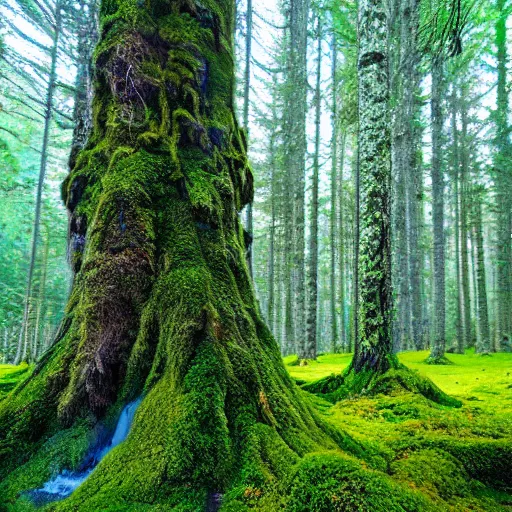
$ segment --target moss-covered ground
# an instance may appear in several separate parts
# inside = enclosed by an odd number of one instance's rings
[[[425,363],[427,352],[400,354],[400,361],[420,374],[428,377],[444,391],[463,402],[461,408],[441,406],[421,396],[399,389],[389,394],[353,397],[333,404],[320,397],[304,393],[305,400],[313,402],[322,419],[331,425],[333,434],[338,431],[348,444],[345,452],[334,450],[308,454],[301,458],[292,457],[285,461],[291,452],[283,446],[268,446],[265,450],[280,451],[283,459],[281,469],[285,473],[275,490],[249,486],[243,491],[244,500],[226,498],[220,512],[237,512],[253,510],[305,512],[356,511],[371,512],[454,511],[512,511],[512,354],[497,354],[483,357],[470,352],[464,355],[450,355],[453,366],[433,366]],[[332,373],[338,374],[349,364],[351,356],[347,354],[325,354],[304,366],[294,365],[294,357],[285,358],[286,369],[300,384],[313,382]],[[13,386],[31,372],[29,367],[0,366],[0,401],[4,395],[3,390]],[[35,510],[23,499],[4,509],[10,511]],[[128,510],[167,510],[155,504],[136,505]],[[123,510],[113,503],[103,503],[104,510]],[[201,508],[183,508],[168,508],[168,510],[205,510]],[[38,510],[54,510],[52,505]]]
[[[317,406],[331,423],[347,433],[355,440],[374,447],[377,452],[387,452],[387,472],[392,479],[420,492],[439,510],[472,511],[512,510],[512,424],[512,354],[495,354],[483,357],[469,350],[465,355],[449,354],[452,365],[430,365],[426,363],[428,352],[407,352],[399,355],[400,362],[430,379],[449,395],[459,399],[464,405],[460,408],[448,408],[434,403],[417,394],[402,391],[389,395],[361,396],[339,401],[334,405],[318,397]],[[287,369],[299,384],[309,384],[332,374],[339,374],[350,364],[351,354],[325,354],[303,366],[296,365],[294,355],[284,359]]]

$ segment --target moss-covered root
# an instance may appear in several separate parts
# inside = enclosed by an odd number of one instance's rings
[[[330,401],[334,402],[351,396],[385,394],[397,394],[403,392],[419,393],[428,399],[441,405],[453,407],[461,407],[462,403],[458,400],[449,396],[429,379],[420,375],[415,371],[408,368],[396,361],[388,371],[381,373],[370,370],[364,370],[356,373],[351,365],[342,374],[329,376],[309,384],[304,385],[303,389],[309,392],[322,395]]]

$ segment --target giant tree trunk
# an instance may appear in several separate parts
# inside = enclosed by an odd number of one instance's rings
[[[79,229],[84,243],[72,246],[76,275],[65,318],[56,340],[33,374],[0,409],[0,496],[14,502],[20,491],[38,487],[56,470],[77,468],[90,445],[101,432],[99,420],[110,424],[125,402],[143,395],[129,438],[100,463],[84,484],[59,506],[58,510],[99,510],[107,504],[122,511],[147,503],[201,510],[210,491],[231,491],[225,500],[248,500],[247,488],[263,488],[282,476],[282,460],[296,461],[303,453],[334,445],[299,394],[283,366],[277,344],[261,320],[245,259],[245,246],[240,211],[252,198],[253,179],[247,163],[245,138],[236,121],[233,108],[232,2],[211,2],[206,6],[189,2],[155,0],[143,8],[139,2],[103,0],[101,10],[103,34],[96,51],[96,84],[92,135],[63,186],[63,195],[71,216],[72,237]]]

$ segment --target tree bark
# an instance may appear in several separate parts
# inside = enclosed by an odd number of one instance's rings
[[[338,169],[337,153],[338,149],[337,143],[338,133],[337,94],[337,61],[338,57],[336,36],[334,30],[333,31],[331,46],[331,82],[332,92],[331,113],[332,125],[331,148],[330,204],[330,214],[329,223],[330,231],[329,235],[330,239],[330,309],[331,320],[330,325],[331,330],[330,335],[330,349],[333,354],[338,351],[338,339],[336,301],[337,301],[336,284],[336,249],[337,235],[336,231],[337,219],[337,189]],[[339,240],[338,244],[343,243],[343,240]],[[343,316],[343,310],[341,310],[341,316]]]
[[[359,54],[358,58],[359,110],[358,150],[360,183],[360,247],[358,267],[359,277],[358,312],[359,321],[357,349],[351,364],[356,373],[364,370],[385,371],[390,367],[392,350],[391,321],[392,298],[391,293],[390,197],[391,193],[391,172],[390,149],[391,141],[389,111],[389,90],[387,32],[388,24],[385,1],[381,0],[364,0],[359,3]]]
[[[478,323],[477,321],[479,342],[476,347],[476,351],[482,353],[486,354],[491,352],[489,321],[486,282],[486,276],[484,252],[483,232],[482,223],[482,215],[481,196],[473,197],[473,225],[474,239],[476,243],[476,273],[477,291]]]
[[[321,75],[322,53],[322,38],[320,17],[317,18],[317,57],[316,80],[314,103],[315,109],[315,145],[313,163],[312,192],[310,218],[309,268],[308,283],[308,295],[306,325],[306,343],[304,353],[298,355],[300,359],[316,359],[317,347],[317,325],[318,303],[318,216],[319,204],[318,200],[319,186],[320,129],[321,111]]]
[[[435,363],[443,360],[445,352],[445,246],[444,219],[444,184],[443,167],[441,154],[442,148],[443,115],[442,106],[442,96],[443,64],[440,56],[434,56],[432,62],[431,122],[432,136],[432,161],[431,165],[432,177],[432,208],[434,255],[433,259],[434,285],[434,332],[433,345],[429,359]]]

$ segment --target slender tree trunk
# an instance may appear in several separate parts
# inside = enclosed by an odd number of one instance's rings
[[[303,353],[306,341],[305,332],[306,305],[305,300],[305,185],[307,143],[306,136],[307,90],[307,37],[309,6],[309,0],[291,0],[290,11],[290,82],[290,102],[291,120],[288,147],[292,160],[290,168],[293,175],[294,192],[293,207],[293,270],[294,292],[293,315],[295,340],[298,354]]]
[[[47,162],[51,122],[52,118],[53,100],[57,77],[56,72],[58,53],[58,48],[61,30],[62,19],[60,10],[61,6],[60,2],[57,2],[55,8],[55,20],[52,45],[50,67],[45,103],[44,120],[44,125],[38,183],[36,195],[35,212],[32,238],[31,251],[24,305],[24,311],[17,352],[13,363],[18,365],[21,361],[31,357],[29,353],[27,336],[23,336],[28,330],[29,314],[31,306],[32,289],[34,272],[37,255],[40,228],[43,188],[45,179]]]
[[[482,221],[482,214],[481,197],[473,198],[473,227],[474,239],[476,243],[476,268],[477,296],[478,314],[477,319],[479,343],[476,347],[477,352],[486,353],[491,352],[489,321],[486,282],[486,276]]]
[[[269,247],[268,291],[267,320],[270,326],[274,326],[275,306],[275,274],[274,270],[276,257],[276,252],[275,248],[276,244],[276,202],[277,188],[276,183],[277,179],[276,172],[276,162],[275,131],[270,134],[269,144],[270,172],[270,182],[271,186],[270,191],[270,214]],[[272,120],[273,126],[277,126],[277,114],[275,102],[276,86],[274,76],[273,91],[272,114]]]
[[[496,246],[497,266],[497,328],[500,345],[509,346],[512,334],[512,294],[511,261],[512,256],[511,245],[512,229],[511,208],[512,202],[510,190],[512,190],[511,167],[512,150],[509,138],[509,97],[507,73],[508,56],[507,51],[507,0],[496,0],[497,18],[495,29],[495,42],[497,50],[496,58],[497,62],[497,108],[495,112],[496,135],[495,140],[496,153],[494,160],[497,219],[497,242]]]
[[[432,209],[434,256],[433,260],[434,270],[434,302],[433,306],[434,332],[433,345],[429,359],[435,363],[442,361],[445,353],[445,244],[444,221],[444,182],[442,156],[442,137],[443,123],[442,96],[443,64],[440,56],[435,56],[432,62],[431,124],[432,128],[432,161],[431,165],[432,173]]]
[[[468,122],[467,119],[467,108],[464,99],[467,89],[463,87],[462,92],[462,98],[460,98],[461,126],[461,149],[460,153],[461,173],[460,187],[461,205],[460,209],[461,223],[460,231],[461,235],[461,259],[462,293],[463,317],[464,337],[466,346],[473,345],[473,337],[471,321],[471,300],[469,270],[469,263],[470,255],[468,249],[468,244],[470,233],[468,225],[468,201],[469,179],[469,167],[467,131]]]
[[[318,214],[319,206],[318,202],[319,174],[320,140],[321,100],[321,74],[322,52],[322,39],[320,17],[318,17],[317,24],[317,58],[316,81],[314,104],[315,106],[315,144],[313,164],[312,191],[310,219],[309,267],[308,286],[308,298],[306,342],[305,352],[299,356],[303,359],[316,359],[317,347],[317,324],[318,302]]]
[[[42,262],[41,263],[41,274],[40,278],[36,311],[36,321],[34,331],[34,340],[32,349],[33,359],[37,360],[43,346],[41,338],[41,324],[45,326],[45,319],[44,315],[45,307],[46,281],[48,260],[50,244],[50,238],[47,230]]]
[[[454,237],[455,239],[455,263],[456,285],[456,323],[457,349],[458,353],[464,353],[464,349],[468,344],[465,335],[464,324],[462,315],[464,299],[463,298],[463,289],[461,275],[461,256],[460,201],[459,187],[460,169],[459,146],[458,138],[459,134],[457,124],[457,96],[456,87],[454,83],[451,97],[452,103],[452,109],[451,124],[453,141],[452,148],[453,178],[454,189],[455,223]]]
[[[247,0],[246,19],[245,57],[244,80],[243,120],[244,128],[248,135],[249,127],[249,115],[250,93],[251,61],[252,54],[251,50],[252,42],[252,0]],[[246,208],[246,230],[252,242],[253,236],[253,206],[251,201]],[[252,248],[252,243],[250,243],[247,253],[248,266],[251,276],[253,275]]]
[[[349,351],[347,340],[345,309],[346,294],[345,293],[346,282],[345,253],[345,240],[346,234],[345,229],[344,206],[343,174],[345,159],[346,135],[346,130],[342,128],[340,140],[340,155],[338,183],[338,248],[338,256],[339,260],[338,264],[339,282],[339,304],[340,312],[339,335],[339,341],[344,351]]]
[[[336,308],[337,295],[336,278],[336,245],[337,240],[336,225],[337,196],[338,178],[338,166],[337,155],[338,147],[337,143],[338,133],[337,94],[337,61],[338,57],[336,36],[334,30],[333,31],[331,46],[331,78],[332,96],[331,111],[332,125],[331,148],[331,177],[330,200],[331,204],[329,221],[330,231],[330,295],[330,312],[331,318],[330,349],[333,354],[338,351],[338,345],[337,315]],[[342,244],[344,240],[339,240],[337,244]],[[340,321],[343,314],[343,310],[341,310]],[[342,274],[340,274],[340,279],[343,279]],[[340,253],[337,257],[341,258]]]

